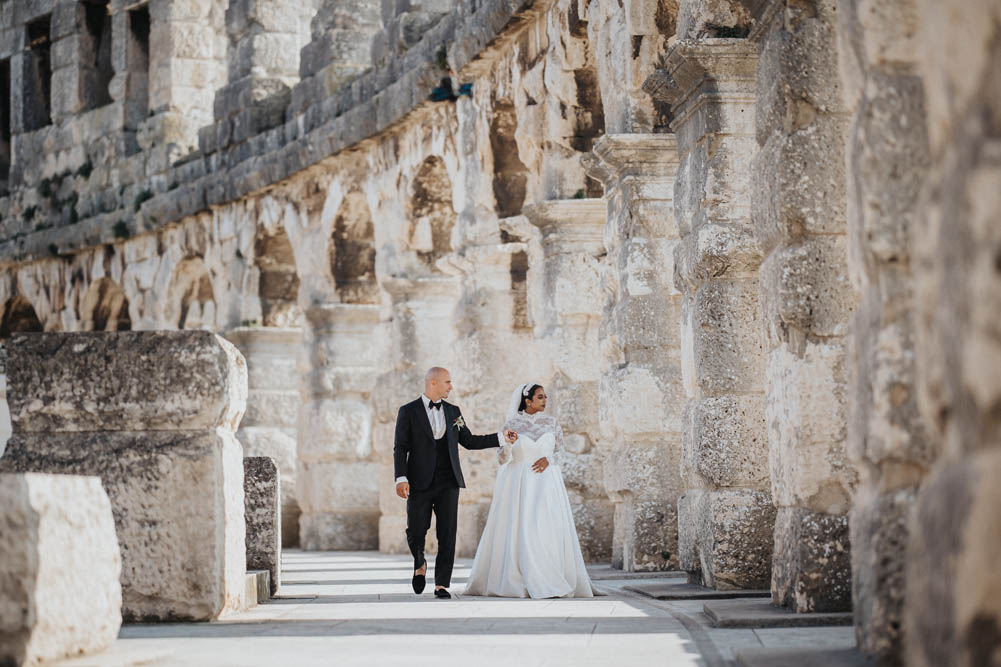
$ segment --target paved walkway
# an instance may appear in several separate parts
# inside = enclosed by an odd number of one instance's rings
[[[283,583],[278,599],[214,623],[126,625],[109,652],[60,662],[63,667],[145,665],[265,666],[302,667],[316,665],[413,666],[483,666],[528,667],[538,665],[610,666],[626,665],[715,666],[732,664],[733,650],[756,646],[832,648],[854,645],[852,628],[814,628],[762,630],[722,630],[709,627],[698,602],[662,602],[641,598],[622,589],[635,581],[606,568],[594,568],[595,583],[609,595],[583,600],[517,600],[460,596],[450,601],[432,598],[431,586],[419,597],[410,593],[410,558],[369,552],[285,552]],[[461,592],[471,564],[470,559],[458,559],[452,590]]]

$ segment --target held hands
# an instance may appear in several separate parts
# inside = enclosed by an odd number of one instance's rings
[[[537,473],[541,473],[545,471],[549,466],[549,462],[546,457],[542,457],[536,461],[532,465],[532,470]]]
[[[401,482],[396,485],[396,492],[399,497],[403,499],[408,499],[410,492],[410,486],[409,482]]]
[[[506,440],[509,444],[513,444],[517,440],[518,436],[517,432],[509,429],[504,432],[504,436]]]

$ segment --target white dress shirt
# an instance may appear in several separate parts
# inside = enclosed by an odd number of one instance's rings
[[[430,405],[431,399],[422,393],[421,397],[435,440],[442,438],[445,434],[446,430],[446,426],[444,412],[444,406],[438,409],[433,409]],[[408,482],[408,478],[405,476],[396,477],[396,484]],[[498,433],[498,440],[502,448],[505,443],[502,433]]]

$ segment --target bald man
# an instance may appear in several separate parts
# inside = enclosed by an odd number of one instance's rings
[[[473,435],[466,426],[458,407],[445,401],[452,389],[450,373],[442,367],[433,367],[426,372],[424,393],[417,399],[401,407],[397,418],[394,448],[394,465],[397,495],[407,500],[407,541],[414,559],[413,591],[419,595],[425,589],[427,564],[424,555],[425,540],[433,512],[437,521],[438,552],[435,563],[435,596],[444,599],[452,597],[448,592],[454,561],[459,490],[465,486],[458,455],[458,444],[471,451],[503,445],[500,434]],[[517,434],[509,430],[504,436],[510,442],[517,440]]]

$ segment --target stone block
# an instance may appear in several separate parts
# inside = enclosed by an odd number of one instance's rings
[[[682,411],[686,397],[681,381],[681,369],[679,363],[668,358],[661,358],[661,366],[647,367],[642,364],[630,363],[608,369],[602,374],[599,406],[599,418],[604,428],[609,428],[631,439],[665,438],[668,434],[680,434],[683,428]]]
[[[690,402],[686,414],[688,436],[683,439],[682,466],[690,483],[692,474],[696,474],[706,483],[718,486],[742,486],[761,488],[767,485],[769,478],[768,459],[769,447],[765,423],[764,396],[756,394],[718,396]],[[693,486],[704,486],[696,482]]]
[[[245,542],[242,447],[232,434],[221,429],[208,431],[80,431],[45,433],[15,432],[0,463],[0,472],[42,472],[100,476],[112,504],[122,561],[123,618],[130,621],[151,620],[207,620],[240,608],[245,572]],[[16,348],[12,348],[11,363],[17,363]]]
[[[679,500],[679,546],[680,568],[689,572],[691,580],[715,589],[766,588],[770,585],[775,508],[768,492],[745,489],[724,489],[720,490],[690,489]]]
[[[903,625],[906,629],[904,661],[908,666],[923,667],[945,664],[967,667],[996,664],[1001,646],[1001,606],[997,593],[1001,588],[1001,572],[997,565],[1001,557],[1001,488],[997,484],[1001,471],[1001,448],[991,446],[960,459],[941,461],[921,488],[911,517],[906,556]]]
[[[21,475],[0,474],[0,593],[0,663],[14,665],[33,664],[105,649],[116,639],[121,623],[122,590],[120,580],[122,567],[111,504],[98,478],[29,473]]]
[[[679,561],[677,532],[678,516],[675,503],[661,500],[646,500],[626,495],[615,503],[612,548],[612,566],[619,569],[638,572],[661,571],[676,569]]]
[[[10,362],[8,370],[11,416],[15,431],[41,433],[61,431],[142,431],[214,429],[219,426],[234,431],[243,415],[247,393],[246,363],[234,345],[207,331],[147,331],[139,332],[14,334],[9,343]]]
[[[272,459],[265,457],[244,457],[244,486],[246,529],[246,562],[248,570],[265,570],[269,572],[270,592],[273,596],[280,586],[281,562],[281,493],[278,467]]]
[[[310,463],[300,461],[297,479],[299,488],[298,497],[302,511],[306,513],[326,512],[344,510],[377,510],[379,503],[379,492],[378,485],[380,464],[372,462],[337,461],[321,463]]]
[[[614,525],[615,505],[606,499],[596,498],[572,504],[573,517],[583,557],[586,563],[606,563],[612,558],[612,540]]]
[[[373,550],[379,548],[379,527],[380,517],[378,509],[355,511],[337,511],[313,513],[305,512],[300,516],[300,544],[304,550]],[[401,533],[405,542],[405,531]]]
[[[875,658],[877,662],[898,665],[902,651],[902,628],[904,607],[906,550],[908,541],[908,515],[916,500],[916,491],[912,487],[883,492],[864,482],[856,491],[849,521],[852,565],[853,605],[857,641],[860,651]],[[934,569],[921,573],[924,577],[938,578],[931,573],[941,570],[942,563],[936,563]]]
[[[298,429],[298,453],[300,461],[307,463],[328,462],[338,460],[359,460],[368,458],[372,453],[371,439],[372,417],[371,408],[363,401],[343,398],[312,401],[301,405]]]
[[[850,611],[852,606],[852,587],[848,519],[847,515],[820,514],[798,507],[781,507],[777,510],[774,532],[775,545],[772,563],[772,602],[800,613]]]

